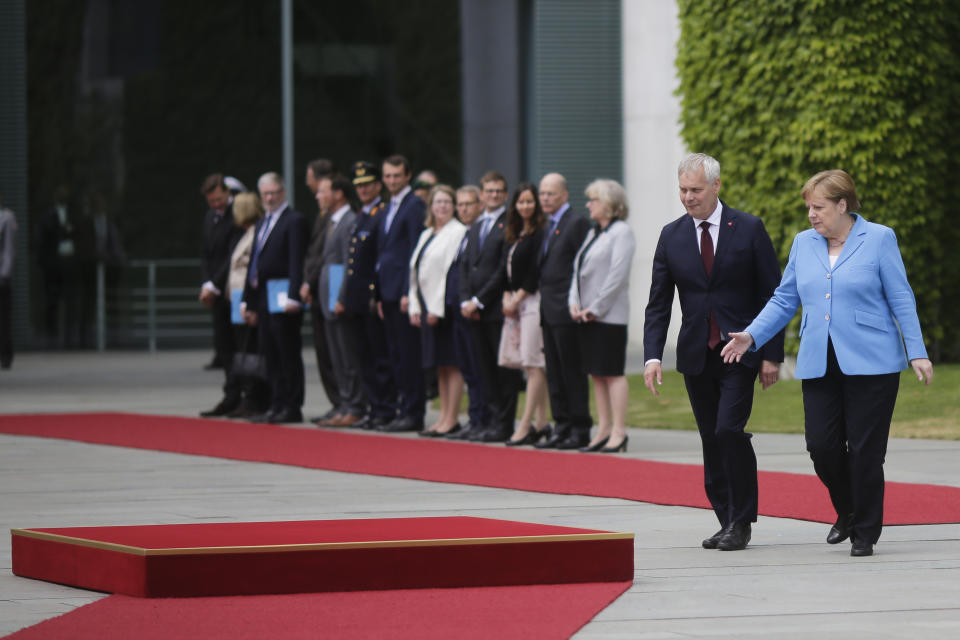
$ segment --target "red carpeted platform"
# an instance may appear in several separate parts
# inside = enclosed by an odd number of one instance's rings
[[[114,595],[7,636],[7,640],[101,640],[113,638],[135,638],[139,640],[165,640],[195,638],[206,640],[339,640],[451,640],[562,640],[570,637],[631,586],[630,582],[447,589],[427,589],[182,599],[178,598],[149,599]]]
[[[11,530],[14,574],[88,589],[148,597],[180,597],[299,593],[365,590],[625,581],[633,578],[633,534],[471,517],[440,517],[243,523],[221,523],[28,529]]]
[[[115,413],[94,414],[40,414],[0,416],[0,433],[65,439],[93,443],[348,472],[553,493],[611,497],[661,504],[709,508],[702,487],[702,466],[645,461],[626,457],[516,449],[456,442],[404,438],[309,428],[293,428],[225,421]],[[825,489],[814,475],[760,471],[760,515],[833,523],[835,517]],[[885,525],[960,523],[960,487],[887,482],[885,497]]]

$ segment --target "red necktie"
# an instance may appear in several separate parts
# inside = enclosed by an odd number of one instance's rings
[[[706,220],[700,223],[701,232],[700,241],[701,256],[705,269],[706,273],[709,278],[714,262],[714,248],[712,238],[709,231],[711,225]],[[712,311],[710,311],[709,326],[708,348],[713,349],[721,342],[719,326]]]

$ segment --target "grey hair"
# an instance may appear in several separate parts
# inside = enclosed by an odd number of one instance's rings
[[[470,193],[474,195],[479,201],[481,196],[480,189],[475,185],[471,184],[467,184],[460,187],[456,192],[458,195],[462,193]]]
[[[624,189],[619,183],[611,179],[598,179],[591,182],[585,190],[585,194],[590,198],[594,198],[606,204],[610,211],[612,219],[616,219],[625,220],[628,216],[629,210]]]
[[[678,168],[678,175],[696,172],[699,169],[703,169],[706,180],[708,184],[712,184],[720,178],[721,170],[719,162],[711,156],[701,153],[692,153],[682,160]]]
[[[257,182],[258,190],[262,188],[263,183],[268,181],[274,183],[283,188],[285,188],[285,184],[283,179],[278,173],[274,172],[267,172],[260,176]]]

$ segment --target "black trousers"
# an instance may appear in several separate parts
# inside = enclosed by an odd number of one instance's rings
[[[314,347],[319,375],[324,391],[334,410],[341,410],[338,382],[334,372],[325,329],[325,320],[321,310],[316,307],[312,307],[309,312],[314,342]],[[315,304],[319,304],[318,296],[314,296]]]
[[[542,324],[546,373],[551,410],[558,434],[565,435],[575,432],[588,433],[593,424],[589,409],[589,387],[588,378],[582,365],[578,326],[572,322],[568,324]]]
[[[469,327],[473,341],[477,368],[482,379],[484,391],[489,390],[487,398],[490,415],[490,421],[487,427],[506,433],[512,433],[516,416],[519,390],[522,384],[522,371],[498,366],[499,343],[502,331],[502,321],[471,321]]]
[[[362,323],[363,337],[359,345],[359,350],[363,391],[369,405],[369,414],[377,418],[392,420],[396,417],[397,407],[397,394],[385,336],[383,322],[376,312],[355,315],[356,321]]]
[[[11,365],[13,358],[11,313],[12,308],[11,287],[9,282],[0,282],[0,366],[7,368]]]
[[[882,529],[884,489],[885,482],[883,468],[891,422],[900,380],[900,372],[880,375],[845,375],[840,369],[832,344],[828,340],[827,369],[824,377],[802,380],[806,442],[816,473],[826,487],[839,518],[851,516],[851,537],[873,544],[878,540]]]
[[[302,312],[269,314],[264,293],[258,314],[260,346],[261,352],[264,356],[271,385],[271,410],[278,411],[283,409],[298,412],[304,404],[305,391],[301,333],[302,319]]]
[[[425,388],[420,339],[420,330],[410,324],[408,314],[400,312],[399,301],[382,301],[385,334],[396,386],[400,397],[399,406],[399,416],[411,418],[415,421],[422,421],[425,414]]]
[[[222,295],[216,297],[211,308],[211,314],[214,337],[214,343],[215,359],[222,365],[224,372],[224,399],[237,402],[241,399],[242,387],[231,375],[232,362],[237,349],[234,326],[231,320],[231,303],[229,297]]]
[[[491,414],[486,391],[477,365],[476,348],[471,334],[470,327],[473,323],[462,316],[458,307],[452,315],[454,347],[457,365],[467,386],[469,403],[468,408],[469,421],[472,425],[485,428],[489,426],[491,421]]]
[[[701,438],[703,452],[705,492],[722,527],[735,523],[751,523],[756,521],[758,506],[757,461],[751,442],[751,435],[744,431],[752,409],[754,386],[759,370],[738,363],[724,364],[720,356],[721,344],[709,351],[703,371],[696,375],[684,374],[685,385]]]

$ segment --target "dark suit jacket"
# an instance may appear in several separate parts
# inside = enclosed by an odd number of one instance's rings
[[[670,320],[675,287],[679,293],[682,313],[682,320],[677,346],[677,368],[680,373],[694,375],[701,373],[706,359],[710,312],[714,313],[723,338],[728,332],[742,331],[761,310],[778,285],[781,273],[771,240],[759,218],[723,205],[714,264],[708,279],[701,257],[693,218],[686,214],[663,228],[655,252],[649,301],[646,310],[644,333],[644,360],[661,359]],[[756,368],[763,359],[780,363],[783,359],[784,335],[782,331],[759,351],[743,355],[742,364]]]
[[[407,294],[409,286],[409,262],[424,227],[425,213],[425,203],[410,190],[401,202],[395,215],[388,232],[385,228],[389,210],[389,201],[383,212],[377,216],[379,219],[377,243],[379,267],[378,275],[380,296],[383,301],[395,302]]]
[[[570,208],[565,212],[553,233],[547,240],[547,247],[545,255],[541,249],[539,263],[540,271],[541,323],[553,325],[572,324],[573,320],[570,315],[568,301],[570,286],[573,273],[574,259],[582,244],[591,226],[589,219]]]
[[[515,241],[516,247],[511,253],[511,246],[506,247],[504,253],[504,274],[506,278],[505,289],[509,291],[515,291],[522,288],[529,293],[536,293],[539,288],[539,258],[542,252],[545,229],[541,227],[528,236],[521,236]],[[510,262],[510,273],[507,275],[507,262]]]
[[[504,227],[507,215],[505,210],[492,225],[482,245],[480,245],[480,233],[482,225],[479,219],[472,224],[466,234],[467,242],[460,260],[461,271],[459,284],[460,300],[464,302],[476,297],[483,308],[480,312],[480,320],[485,321],[502,321],[501,299],[506,279],[503,267],[506,246],[503,240]]]
[[[377,258],[377,237],[384,204],[380,203],[367,214],[359,213],[354,224],[344,285],[345,291],[345,306],[348,311],[354,313],[372,313],[378,298],[376,266]]]
[[[310,285],[311,293],[315,299],[318,294],[318,281],[322,267],[322,256],[329,220],[329,216],[319,212],[314,222],[310,236],[304,261],[304,272],[303,281]]]
[[[231,255],[244,230],[237,226],[234,221],[232,211],[232,204],[230,204],[218,221],[216,211],[210,210],[206,212],[203,224],[203,236],[201,256],[201,266],[202,282],[211,281],[216,288],[224,295],[229,295],[226,291]]]
[[[279,279],[289,279],[288,298],[297,301],[301,300],[299,291],[302,283],[303,267],[307,239],[306,220],[300,212],[292,210],[286,206],[257,255],[257,275],[258,286],[256,290],[251,287],[249,273],[246,282],[243,298],[249,309],[256,310],[265,302],[266,284],[268,280]],[[254,240],[255,244],[266,219],[266,216],[256,224]]]

